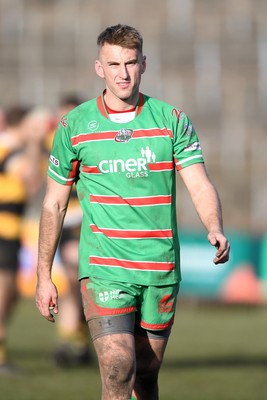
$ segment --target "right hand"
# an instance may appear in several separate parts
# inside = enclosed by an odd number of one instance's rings
[[[51,307],[51,303],[53,303],[54,307],[53,309],[53,313],[57,314],[58,312],[58,295],[56,286],[54,284],[51,279],[47,280],[43,280],[39,279],[37,284],[35,297],[36,305],[41,315],[49,321],[54,323],[55,321],[54,315],[51,313],[51,309],[48,307]]]
[[[217,249],[215,257],[213,260],[214,264],[221,264],[227,262],[229,259],[230,245],[227,239],[222,232],[210,232],[208,235],[208,239],[211,245],[215,247]]]

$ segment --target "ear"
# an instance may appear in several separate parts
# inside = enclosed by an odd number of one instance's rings
[[[142,65],[141,70],[141,74],[143,74],[145,72],[147,64],[146,63],[146,56],[143,56],[142,62],[141,67]]]
[[[96,73],[100,78],[104,78],[104,73],[102,65],[100,61],[98,60],[96,60],[95,63],[95,69]]]

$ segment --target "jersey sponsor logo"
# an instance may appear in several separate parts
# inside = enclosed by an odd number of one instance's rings
[[[92,174],[113,174],[115,173],[120,174],[124,174],[128,178],[143,178],[148,177],[148,172],[156,172],[171,171],[174,169],[174,165],[173,161],[156,161],[156,154],[151,150],[149,146],[141,147],[140,154],[141,157],[134,158],[130,158],[126,160],[120,159],[105,159],[100,161],[98,165],[84,166],[82,168],[82,172]]]
[[[131,129],[126,129],[124,128],[120,130],[115,137],[115,141],[118,142],[125,142],[127,143],[131,138],[133,134],[133,130]]]
[[[125,161],[121,159],[109,160],[103,160],[100,162],[98,167],[101,173],[105,174],[112,173],[125,173],[127,178],[138,178],[147,177],[148,175],[149,168],[148,164],[156,162],[156,157],[155,153],[151,150],[149,146],[144,147],[146,148],[142,147],[140,153],[142,157],[134,158],[130,158]]]
[[[55,157],[51,154],[49,158],[49,160],[55,167],[59,167],[60,163],[60,161]]]

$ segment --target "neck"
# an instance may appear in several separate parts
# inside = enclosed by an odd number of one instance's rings
[[[105,103],[108,108],[118,112],[130,111],[131,110],[137,106],[139,99],[139,92],[138,92],[133,96],[130,97],[132,98],[125,99],[121,99],[114,96],[107,91],[105,91],[104,94],[104,99]]]

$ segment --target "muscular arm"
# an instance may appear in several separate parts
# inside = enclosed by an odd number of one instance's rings
[[[223,263],[228,261],[230,246],[223,232],[223,222],[221,204],[218,194],[214,186],[211,182],[206,172],[205,165],[200,163],[188,167],[180,171],[180,175],[188,190],[194,205],[201,220],[208,232],[208,239],[211,244],[217,248],[216,256],[213,260],[215,264]]]
[[[47,184],[47,189],[42,208],[39,230],[38,262],[37,269],[36,305],[42,315],[51,322],[54,322],[54,318],[50,315],[49,308],[49,302],[52,301],[55,305],[54,311],[56,314],[58,310],[57,299],[57,290],[52,281],[51,274],[53,262],[59,239],[68,203],[71,187],[62,185],[48,177]]]

